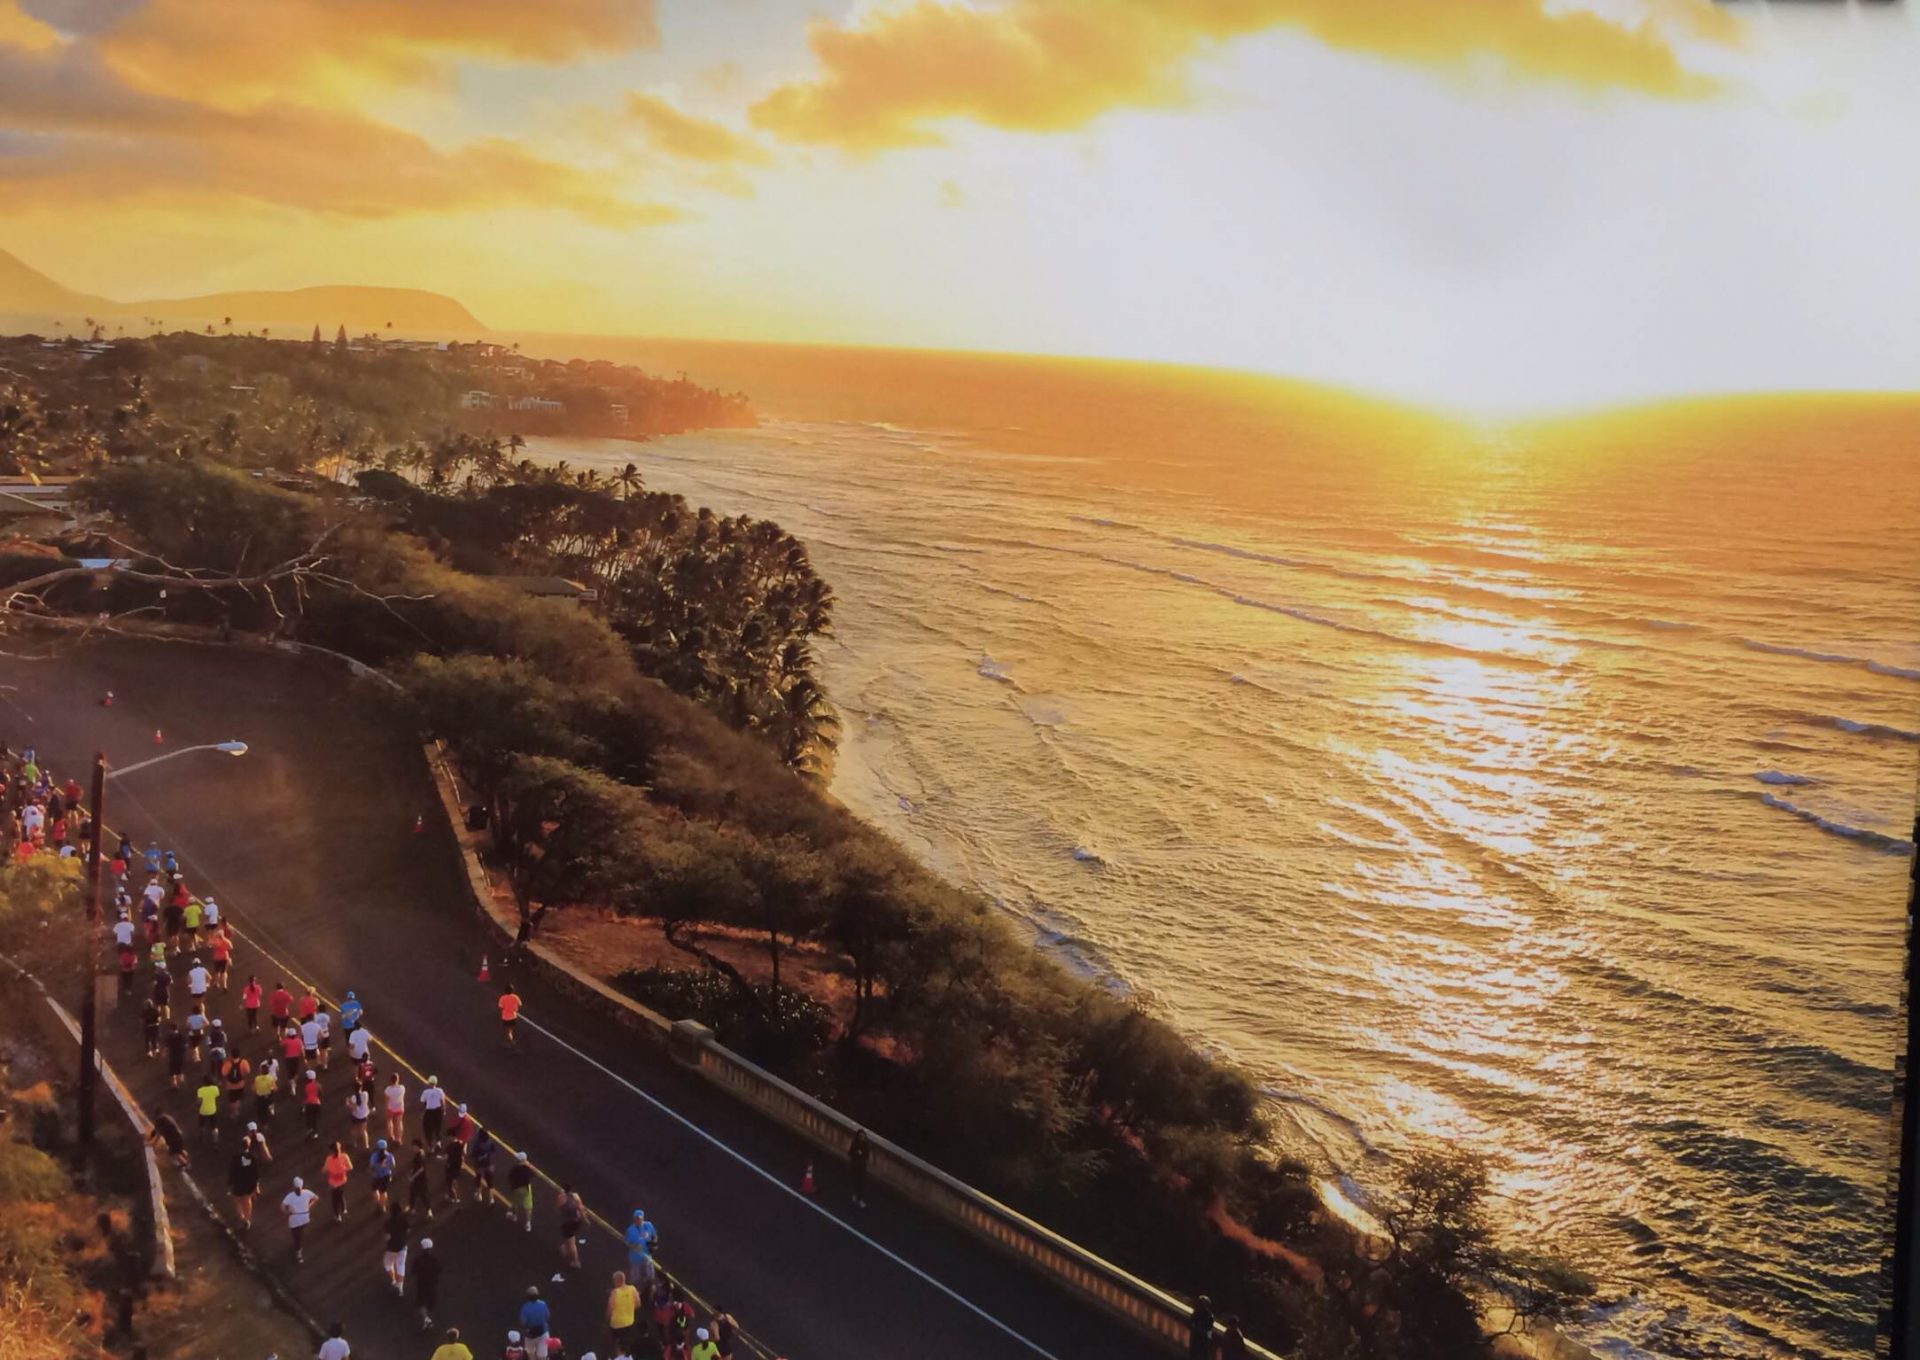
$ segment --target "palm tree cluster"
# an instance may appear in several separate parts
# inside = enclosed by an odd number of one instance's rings
[[[693,509],[679,496],[649,490],[633,462],[611,474],[515,459],[517,441],[452,433],[437,440],[408,445],[393,461],[419,479],[363,472],[361,486],[403,508],[405,528],[435,544],[456,566],[497,574],[554,574],[593,589],[606,619],[629,645],[638,667],[736,726],[762,735],[794,769],[823,774],[839,724],[817,678],[813,639],[831,633],[833,593],[812,567],[804,544],[772,522]]]

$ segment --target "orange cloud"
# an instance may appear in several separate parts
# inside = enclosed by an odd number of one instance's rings
[[[1681,64],[1674,39],[1726,38],[1732,24],[1706,0],[1649,0],[1636,24],[1535,0],[1079,0],[1016,0],[983,10],[945,0],[916,0],[906,7],[880,10],[851,25],[815,22],[808,39],[820,69],[817,78],[781,85],[750,109],[752,124],[785,139],[865,150],[939,143],[934,123],[959,118],[1009,130],[1045,132],[1079,128],[1115,107],[1172,106],[1187,98],[1185,67],[1203,48],[1273,27],[1295,27],[1334,47],[1431,67],[1454,67],[1489,58],[1516,75],[1594,88],[1626,88],[1671,98],[1708,93],[1715,85]]]
[[[631,202],[588,173],[547,160],[506,139],[488,139],[444,149],[409,131],[356,114],[274,105],[239,114],[132,88],[85,46],[77,44],[37,53],[0,43],[0,124],[10,132],[8,154],[0,157],[0,198],[16,207],[136,199],[174,201],[241,200],[362,218],[496,206],[552,207],[601,224],[634,226],[678,216],[665,206]]]
[[[625,99],[625,111],[641,125],[650,143],[656,150],[683,159],[713,164],[740,163],[763,164],[770,160],[764,148],[720,123],[690,115],[657,96],[633,91]]]
[[[554,64],[587,55],[626,51],[658,43],[653,0],[320,0],[151,0],[98,33],[103,51],[114,66],[146,89],[229,104],[326,92],[330,84],[351,90],[364,83],[421,84],[446,80],[455,61],[465,59]],[[38,0],[39,4],[86,9],[90,0]]]
[[[31,50],[42,50],[60,42],[60,35],[54,28],[24,11],[16,0],[0,0],[0,44],[11,44]]]

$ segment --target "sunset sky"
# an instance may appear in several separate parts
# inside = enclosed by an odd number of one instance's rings
[[[494,328],[971,348],[1176,360],[1285,373],[1471,408],[1506,410],[1705,390],[1914,387],[1920,374],[1920,155],[1920,38],[1905,6],[1717,6],[1690,0],[411,0],[0,0],[0,246],[73,287],[123,298],[334,282],[420,286],[456,295]]]

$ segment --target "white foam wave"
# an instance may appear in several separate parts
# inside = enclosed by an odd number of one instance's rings
[[[1884,852],[1904,855],[1913,853],[1914,845],[1912,841],[1886,835],[1872,830],[1834,821],[1773,794],[1759,794],[1760,801],[1770,807],[1790,814],[1830,834],[1843,837]]]
[[[1920,669],[1897,666],[1867,657],[1773,643],[1749,638],[1739,638],[1740,643],[1749,649],[1767,654],[1789,656],[1824,663],[1861,667],[1873,673],[1896,678],[1920,680]]]
[[[1003,663],[996,661],[989,656],[983,656],[976,667],[977,674],[986,679],[1011,686],[1016,683],[1010,669]]]

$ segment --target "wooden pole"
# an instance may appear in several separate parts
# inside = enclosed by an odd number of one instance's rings
[[[78,1150],[83,1160],[91,1153],[94,1133],[94,1111],[97,1080],[96,1041],[97,1013],[97,975],[100,949],[102,840],[105,834],[104,799],[107,765],[104,754],[97,752],[93,774],[91,836],[88,855],[86,899],[87,912],[86,957],[80,1019],[81,1051],[78,1085]]]

